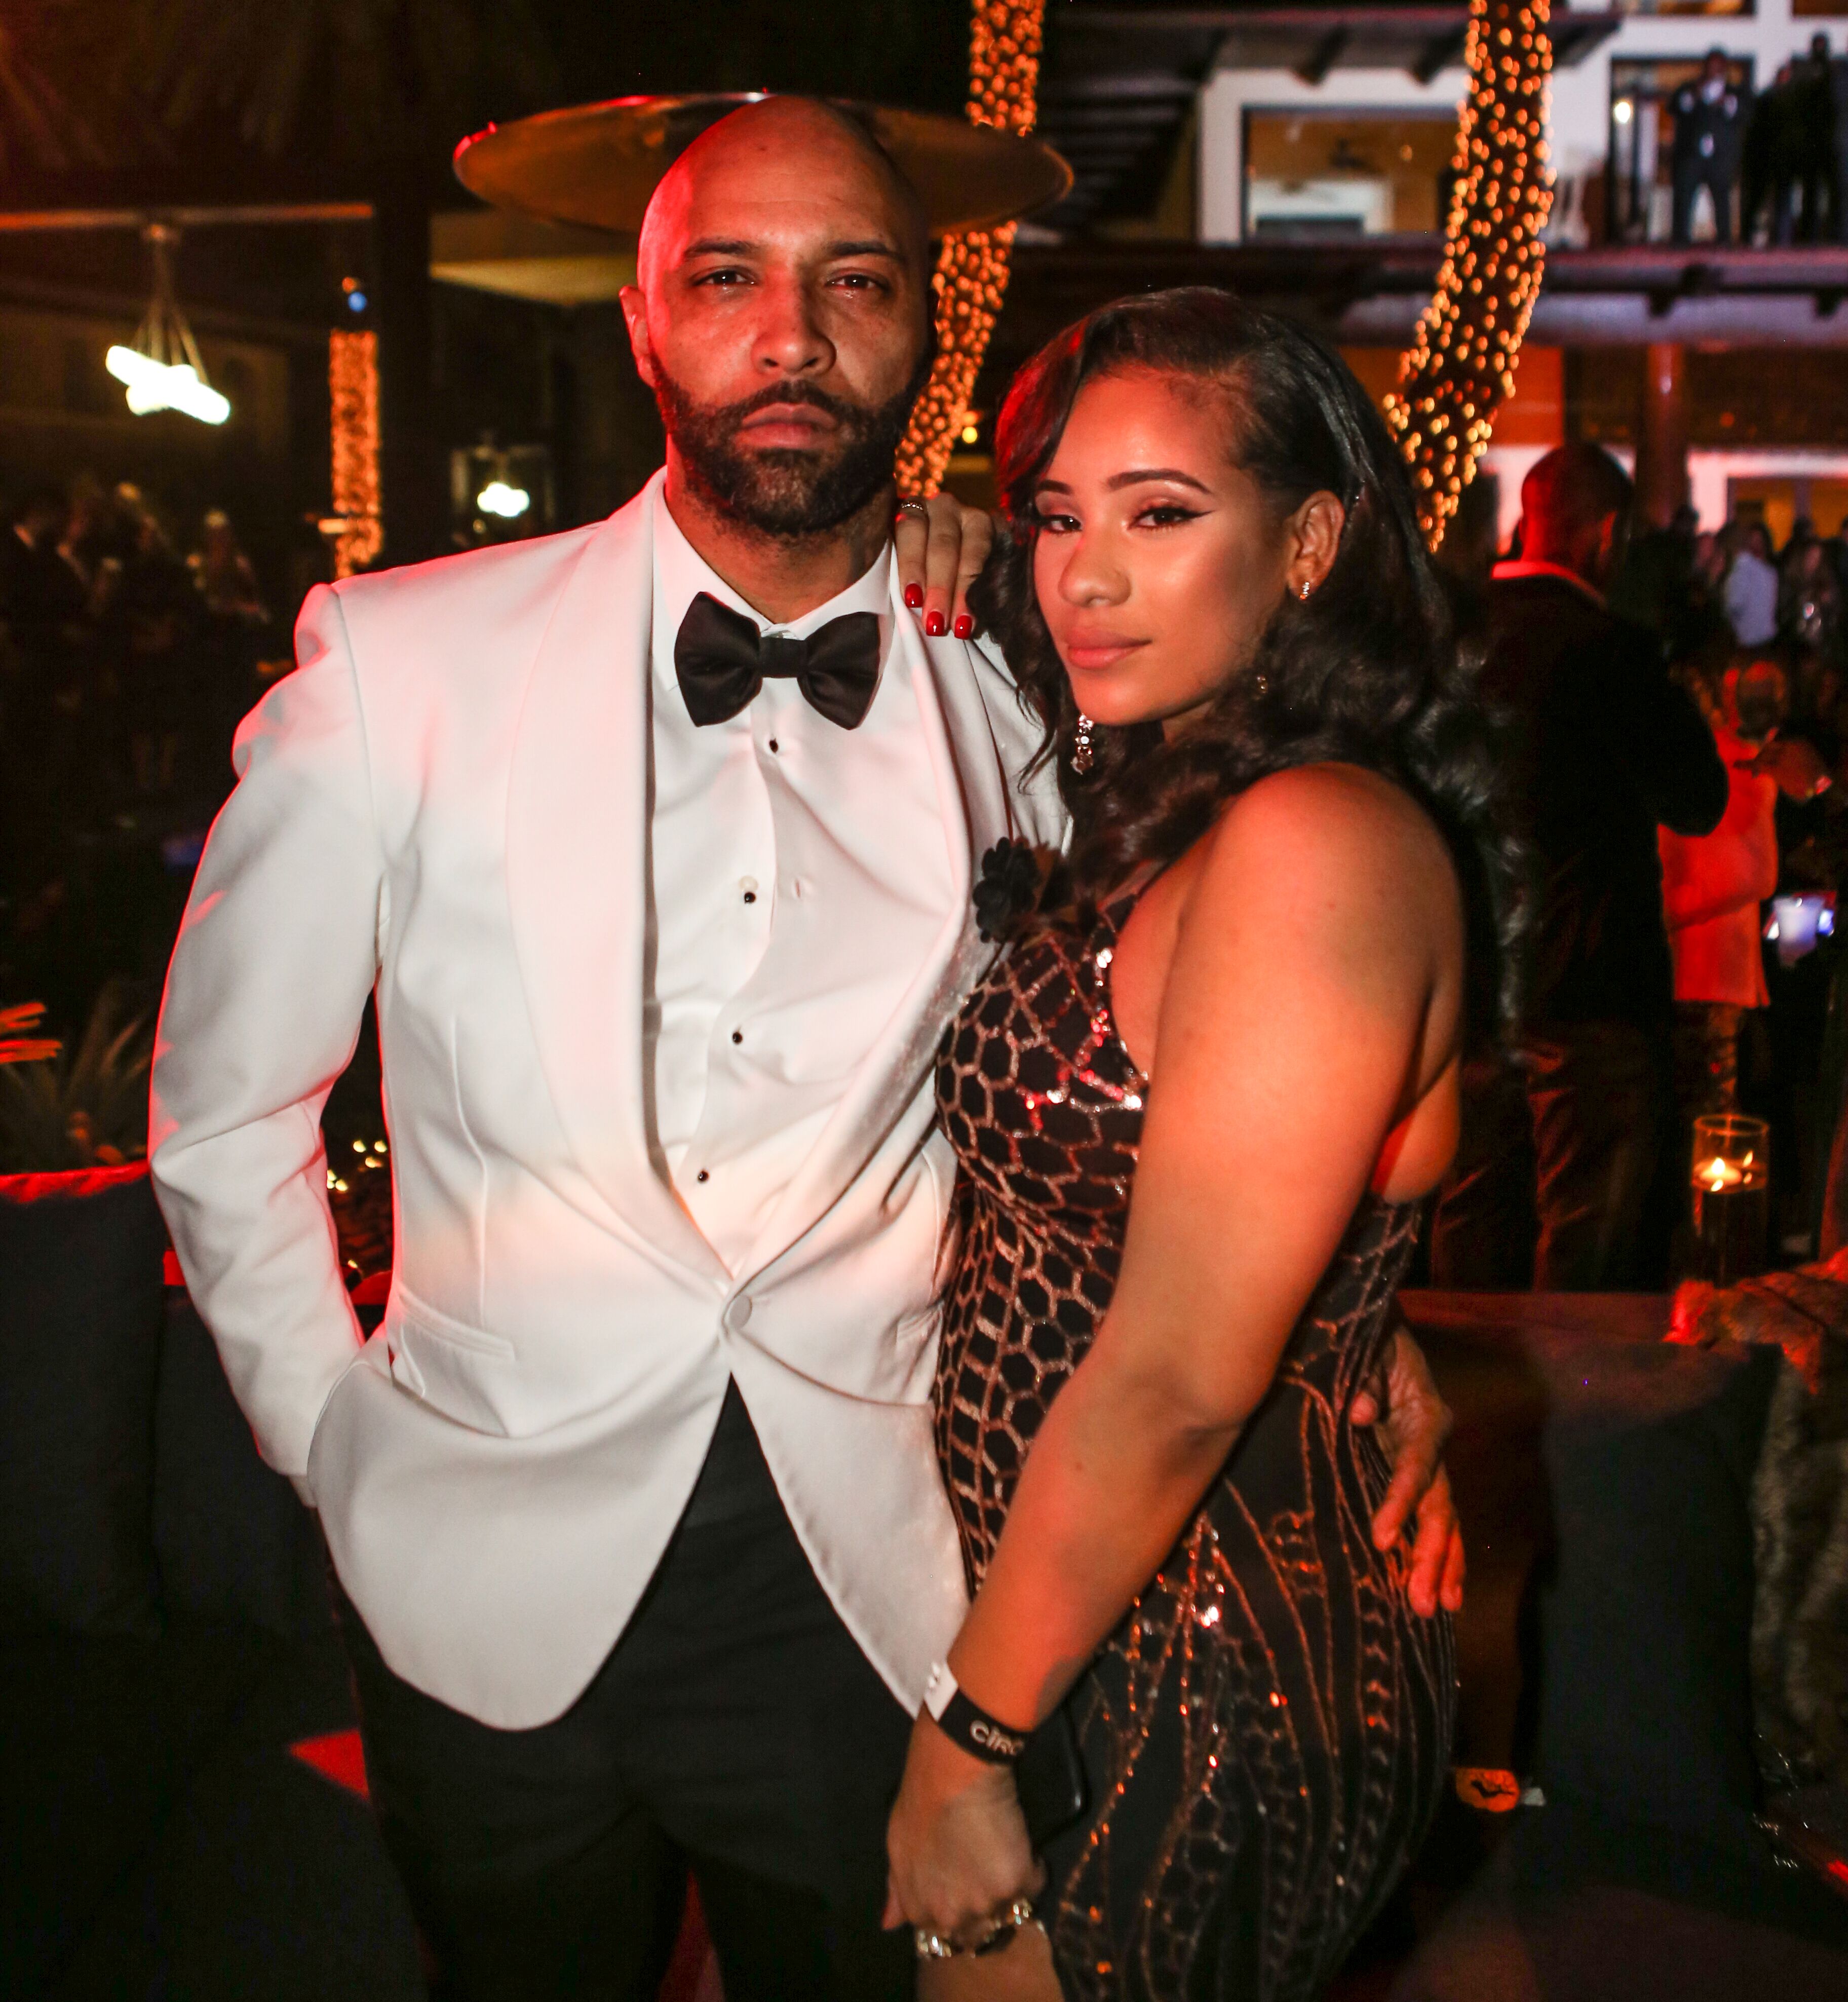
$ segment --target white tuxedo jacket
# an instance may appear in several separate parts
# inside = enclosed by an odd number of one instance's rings
[[[152,1174],[187,1278],[265,1456],[318,1506],[340,1577],[392,1669],[422,1690],[497,1727],[532,1727],[567,1708],[613,1646],[664,1548],[700,1468],[729,1376],[738,1380],[791,1520],[845,1624],[910,1707],[964,1610],[961,1562],[930,1436],[937,1269],[954,1163],[933,1123],[931,1062],[943,1028],[986,961],[968,894],[978,857],[1003,835],[1056,844],[1064,827],[1052,788],[1016,783],[1038,737],[1005,671],[971,644],[922,640],[894,594],[896,640],[911,661],[960,894],[934,943],[737,1276],[728,1272],[651,1165],[643,1108],[642,1010],[648,869],[652,492],[595,527],[317,590],[299,622],[298,666],[245,722],[237,743],[238,786],[207,842],[169,974],[153,1071]],[[318,1123],[328,1088],[350,1057],[367,994],[377,996],[396,1212],[396,1265],[383,1326],[363,1344],[340,1278]]]

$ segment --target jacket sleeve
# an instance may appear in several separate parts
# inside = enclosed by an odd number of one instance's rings
[[[306,601],[296,632],[298,668],[279,683],[240,727],[233,756],[239,782],[205,845],[169,972],[152,1069],[150,1149],[154,1184],[192,1296],[216,1340],[230,1382],[267,1461],[301,1484],[315,1427],[330,1390],[356,1355],[360,1334],[342,1282],[319,1119],[330,1089],[350,1058],[375,972],[384,877],[371,795],[363,717],[339,597],[321,586]]]
[[[1706,835],[1717,827],[1726,811],[1729,790],[1728,774],[1707,723],[1689,696],[1673,684],[1641,639],[1615,664],[1617,699],[1607,722],[1616,732],[1615,743],[1648,809],[1657,823],[1684,835]]]

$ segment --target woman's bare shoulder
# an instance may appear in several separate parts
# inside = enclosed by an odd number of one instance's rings
[[[1428,813],[1408,791],[1381,773],[1353,764],[1327,762],[1294,767],[1266,776],[1233,799],[1203,842],[1198,893],[1215,898],[1307,895],[1337,908],[1375,902],[1380,888],[1395,883],[1409,888],[1437,878],[1447,891],[1454,889],[1454,870],[1444,838]]]

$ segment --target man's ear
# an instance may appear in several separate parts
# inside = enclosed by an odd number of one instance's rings
[[[646,296],[636,285],[623,286],[619,295],[637,373],[643,384],[652,390],[657,386],[655,365],[648,331]]]

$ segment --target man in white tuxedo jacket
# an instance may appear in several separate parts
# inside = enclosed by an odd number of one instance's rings
[[[154,1066],[153,1174],[183,1268],[264,1454],[319,1511],[342,1592],[375,1802],[447,1994],[652,1994],[689,1868],[698,1875],[730,1999],[908,1993],[909,1940],[880,1933],[884,1819],[922,1690],[964,1609],[960,1557],[931,1442],[934,1306],[953,1163],[933,1123],[932,1054],[988,954],[971,909],[979,857],[1003,837],[1055,849],[1064,825],[1050,780],[1020,783],[1040,735],[998,661],[967,640],[920,635],[891,576],[889,466],[928,348],[928,249],[916,200],[856,126],[800,99],[769,99],[696,141],[655,193],[628,311],[637,357],[668,425],[668,467],[604,524],[315,591],[298,628],[298,666],[242,727],[237,790],[210,838],[173,961]],[[396,1206],[396,1265],[383,1324],[362,1341],[341,1282],[318,1118],[376,994]]]

